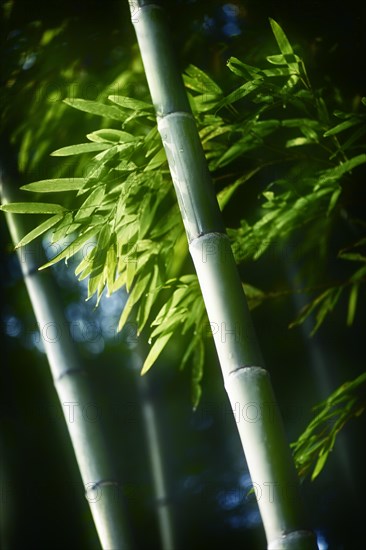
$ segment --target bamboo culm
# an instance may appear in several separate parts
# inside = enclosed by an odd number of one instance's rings
[[[189,245],[211,326],[215,328],[213,335],[228,396],[234,413],[265,530],[268,548],[272,550],[285,549],[312,550],[317,548],[314,534],[306,528],[297,477],[269,377],[256,338],[245,296],[220,212],[197,129],[173,52],[162,8],[154,2],[130,1],[130,10],[153,103],[156,111],[158,127],[165,149]]]
[[[161,442],[161,438],[155,404],[152,396],[149,380],[139,374],[142,367],[148,346],[145,342],[141,342],[141,336],[140,341],[132,354],[131,359],[138,374],[137,384],[140,396],[141,410],[143,421],[149,460],[154,492],[155,503],[160,536],[161,550],[175,550],[176,546],[176,537],[174,528],[171,501],[169,497],[168,484],[164,467],[164,462]]]
[[[124,506],[122,489],[113,469],[100,423],[89,421],[84,412],[95,401],[87,371],[81,365],[69,331],[62,330],[62,337],[57,337],[61,328],[66,326],[66,320],[50,272],[38,271],[38,267],[46,261],[40,246],[32,244],[18,249],[18,257],[29,296],[38,325],[42,331],[50,331],[51,336],[42,339],[56,390],[64,415],[85,490],[85,495],[89,505],[102,548],[106,550],[129,550],[132,546],[132,538],[130,534]],[[20,216],[16,216],[6,213],[7,223],[12,240],[15,246],[27,232],[23,227],[23,221]],[[4,174],[0,183],[0,193],[3,204],[16,201],[12,187]]]

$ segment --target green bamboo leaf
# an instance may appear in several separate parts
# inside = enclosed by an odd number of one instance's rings
[[[160,148],[157,152],[151,159],[144,169],[146,171],[156,170],[168,161],[167,160],[165,150],[164,148]]]
[[[323,469],[325,464],[328,457],[329,451],[327,451],[323,450],[323,451],[319,456],[318,460],[317,461],[310,480],[314,481],[316,477],[320,474]]]
[[[329,216],[331,212],[332,212],[336,205],[339,197],[342,192],[342,190],[341,186],[337,186],[337,187],[333,193],[332,193],[331,197],[327,211],[327,216]]]
[[[201,381],[203,376],[204,358],[204,345],[202,339],[198,338],[197,340],[197,344],[194,350],[194,359],[192,373],[192,405],[194,410],[196,410],[199,404],[202,393]]]
[[[131,287],[132,287],[136,272],[137,268],[137,260],[134,256],[134,252],[132,247],[132,252],[131,256],[126,258],[124,260],[126,264],[126,288],[127,292],[130,292]]]
[[[250,128],[251,132],[247,134],[242,138],[237,141],[218,159],[216,163],[217,167],[224,166],[245,153],[256,148],[263,143],[263,138],[272,133],[280,126],[280,121],[276,120],[269,120],[265,121],[261,121],[253,123]]]
[[[104,149],[109,149],[112,145],[105,143],[81,143],[83,144],[78,144],[61,148],[51,153],[51,156],[69,156],[92,152],[106,150]]]
[[[271,63],[271,64],[280,65],[286,65],[287,63],[286,56],[282,55],[283,54],[280,54],[276,55],[266,56],[267,61]],[[294,54],[294,58],[297,63],[301,62],[301,58],[299,56],[295,55]]]
[[[106,223],[102,228],[99,234],[98,239],[97,246],[98,250],[101,250],[106,248],[109,247],[110,242],[112,234],[111,227],[109,223]]]
[[[84,279],[91,274],[92,269],[93,265],[93,258],[95,257],[96,251],[96,247],[94,246],[83,258],[75,269],[75,275],[80,277],[78,277],[80,281]]]
[[[262,85],[263,81],[263,78],[256,78],[256,79],[248,82],[238,88],[232,92],[227,96],[218,104],[218,108],[222,107],[235,102],[239,100],[248,95]]]
[[[138,111],[153,111],[153,105],[143,101],[128,97],[115,95],[111,95],[107,97],[111,101],[124,108],[133,110]]]
[[[308,138],[304,137],[299,137],[297,138],[291,139],[286,142],[285,147],[288,148],[301,146],[311,144],[315,143],[314,142],[314,141]]]
[[[111,129],[101,129],[89,134],[86,136],[90,141],[95,142],[109,142],[113,143],[134,141],[138,138],[129,133],[121,130]]]
[[[351,286],[348,305],[347,320],[347,325],[350,326],[354,323],[353,322],[355,315],[357,303],[359,287],[359,284],[355,284]]]
[[[285,68],[281,68],[267,69],[262,71],[262,74],[267,77],[275,77],[286,76],[297,75],[298,73],[297,69],[296,69],[292,67],[287,67]]]
[[[355,282],[363,281],[363,280],[366,276],[366,266],[363,266],[354,273],[353,274],[350,279],[350,281]]]
[[[247,298],[249,308],[252,310],[263,302],[266,298],[266,294],[261,290],[247,283],[243,283],[243,286],[245,294]]]
[[[139,240],[144,238],[153,223],[156,212],[159,206],[159,202],[155,196],[155,201],[154,203],[150,193],[147,193],[144,198],[142,202],[140,207],[139,226]]]
[[[288,39],[283,30],[277,22],[273,18],[269,18],[272,30],[278,45],[283,55],[288,63],[288,55],[294,55],[292,47]],[[295,57],[294,60],[295,62]]]
[[[182,325],[182,313],[180,309],[176,310],[169,310],[169,317],[166,317],[163,322],[156,327],[152,332],[150,336],[154,338],[160,335],[169,332],[173,332],[180,325]],[[156,324],[154,320],[154,324]]]
[[[94,295],[97,291],[97,299],[99,299],[101,294],[104,287],[104,273],[102,267],[97,270],[93,270],[89,277],[88,284],[88,295],[86,301],[90,300]]]
[[[340,150],[342,151],[346,151],[366,133],[366,126],[362,126],[357,128],[347,140],[342,143],[341,147],[334,152],[329,158],[329,160],[333,160],[335,157],[339,155]]]
[[[230,57],[227,63],[228,68],[235,74],[247,80],[255,79],[259,77],[261,73],[261,69],[248,65],[244,63],[238,59],[234,57]]]
[[[144,364],[141,371],[141,375],[145,375],[148,371],[156,361],[158,357],[163,350],[166,345],[173,334],[172,332],[165,334],[161,335],[154,343],[148,355],[145,360]]]
[[[197,341],[198,337],[196,334],[191,340],[184,354],[180,364],[180,370],[184,369],[188,361],[192,355],[197,344]]]
[[[318,120],[311,119],[307,118],[303,117],[305,118],[297,118],[285,119],[280,122],[282,126],[291,128],[298,127],[296,128],[308,127],[313,129],[316,130],[321,128],[321,126]]]
[[[325,102],[323,98],[322,97],[318,97],[316,101],[317,110],[319,118],[322,124],[327,125],[329,124],[329,115],[327,107]]]
[[[203,144],[209,141],[218,136],[231,131],[233,127],[229,126],[225,126],[221,125],[221,120],[217,120],[215,124],[212,124],[208,126],[204,126],[199,132],[200,137]]]
[[[146,294],[145,299],[141,301],[137,317],[138,321],[138,330],[140,334],[143,329],[149,317],[152,307],[156,300],[158,293],[160,289],[159,286],[161,283],[161,277],[159,268],[158,263],[154,264],[153,273],[149,286],[150,288]]]
[[[151,276],[150,270],[142,277],[138,279],[132,288],[127,301],[125,305],[121,316],[119,322],[117,331],[121,331],[127,321],[130,314],[134,306],[140,299],[143,293],[146,292],[149,287]]]
[[[55,243],[63,238],[70,233],[70,228],[74,225],[73,220],[73,216],[72,212],[67,212],[63,217],[62,221],[57,227],[54,231],[52,237],[52,243]]]
[[[365,263],[366,261],[366,256],[363,255],[359,253],[354,253],[340,252],[338,255],[339,258],[345,259],[351,261],[356,261]]]
[[[193,65],[189,65],[187,68],[183,77],[186,87],[202,94],[209,94],[215,96],[222,95],[222,90],[205,72],[201,70],[197,67]]]
[[[20,248],[20,247],[30,243],[30,242],[47,231],[55,225],[63,218],[63,214],[57,214],[42,223],[37,227],[31,231],[21,239],[21,241],[17,244],[15,248]]]
[[[113,241],[107,252],[106,258],[107,276],[107,281],[108,297],[113,293],[114,289],[115,276],[117,267],[117,262],[116,245]]]
[[[328,296],[331,291],[331,289],[329,289],[324,292],[318,296],[312,301],[308,304],[305,305],[302,309],[299,316],[298,315],[297,319],[289,324],[289,328],[292,328],[303,323],[306,319],[324,299]]]
[[[67,98],[62,101],[68,105],[79,110],[92,114],[104,117],[110,119],[120,121],[125,121],[125,114],[117,107],[100,103],[96,101],[82,99],[76,98]]]
[[[355,119],[350,119],[345,121],[326,131],[323,135],[323,137],[327,137],[332,136],[338,134],[343,131],[360,123],[361,122],[359,119],[353,118]]]
[[[80,190],[83,186],[85,182],[85,178],[59,178],[53,179],[42,180],[25,185],[19,188],[23,190],[41,193],[60,192],[71,191],[75,191]]]
[[[1,205],[0,209],[6,212],[12,213],[27,214],[56,214],[61,213],[67,210],[62,206],[57,204],[47,203],[20,202],[16,203],[10,203]]]
[[[320,306],[316,315],[316,322],[310,334],[313,336],[317,331],[323,322],[327,314],[333,310],[342,292],[343,288],[342,287],[335,289],[330,289],[327,292],[326,298],[323,300]]]
[[[320,177],[319,183],[322,184],[335,181],[341,178],[342,176],[356,167],[365,163],[366,163],[366,154],[360,154],[344,162],[336,167],[323,172]]]
[[[105,185],[100,185],[92,191],[84,202],[80,207],[74,218],[76,222],[77,222],[83,219],[88,218],[92,215],[96,208],[100,206],[104,197],[105,193]]]
[[[219,192],[217,196],[218,202],[221,210],[225,207],[230,200],[232,196],[239,186],[245,183],[251,179],[262,167],[257,167],[250,171],[239,178],[232,184],[226,187]]]
[[[100,226],[94,226],[85,231],[86,232],[78,237],[60,253],[51,260],[38,269],[42,270],[52,265],[53,265],[63,259],[67,260],[74,255],[95,235],[100,231]]]

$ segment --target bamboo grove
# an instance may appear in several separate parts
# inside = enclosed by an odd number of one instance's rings
[[[56,177],[27,184],[22,188],[37,199],[3,205],[1,209],[12,214],[34,214],[48,217],[19,241],[17,247],[27,246],[42,235],[49,234],[56,254],[42,269],[74,257],[79,258],[75,273],[80,280],[88,278],[88,297],[100,299],[104,291],[110,296],[124,287],[129,293],[117,329],[123,332],[127,322],[133,320],[137,334],[149,341],[150,346],[141,374],[147,373],[164,349],[179,335],[186,339],[187,345],[178,368],[191,368],[192,406],[199,407],[208,327],[214,336],[218,326],[207,317],[197,274],[187,269],[188,248],[184,228],[189,232],[191,220],[181,218],[172,183],[166,153],[157,128],[154,108],[148,96],[138,97],[110,95],[107,100],[95,101],[72,97],[63,101],[66,105],[102,119],[96,130],[86,135],[87,141],[54,151],[53,157],[74,157],[78,172],[75,177]],[[335,220],[345,212],[342,200],[345,186],[366,159],[362,139],[365,132],[364,97],[352,112],[337,109],[329,91],[313,88],[304,63],[278,24],[270,20],[278,51],[269,52],[260,68],[233,57],[227,62],[233,89],[225,91],[206,73],[192,65],[186,68],[183,78],[188,99],[188,108],[192,110],[221,211],[234,201],[238,190],[251,184],[258,187],[260,207],[257,213],[242,218],[237,225],[226,229],[237,265],[255,261],[279,243],[283,246],[305,231],[309,238],[301,242],[304,256],[316,255],[321,258]],[[336,435],[345,422],[362,412],[365,404],[360,396],[365,380],[362,376],[342,388],[319,406],[326,421],[330,409],[338,423],[318,442],[315,455],[312,437],[322,422],[321,412],[294,446],[296,465],[301,475],[312,472],[313,479],[319,474],[334,443]],[[291,325],[301,324],[310,316],[315,317],[314,333],[343,297],[347,295],[346,323],[351,325],[357,312],[357,302],[366,274],[364,248],[366,243],[362,223],[355,220],[357,238],[338,251],[338,258],[346,264],[348,276],[340,283],[316,292]],[[242,285],[251,309],[272,298],[271,294],[243,281]],[[215,233],[225,230],[209,216],[213,216],[211,203],[206,205],[208,222]],[[269,167],[277,167],[278,178],[263,182]],[[186,100],[179,90],[168,95],[172,103]],[[343,408],[334,407],[342,398],[352,403],[345,416]],[[210,252],[216,245],[208,242]],[[225,263],[219,260],[216,269]],[[45,195],[48,201],[38,201]]]

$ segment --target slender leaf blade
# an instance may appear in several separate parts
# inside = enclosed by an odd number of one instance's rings
[[[154,343],[148,355],[145,360],[144,364],[141,371],[141,375],[146,374],[156,361],[158,357],[165,347],[173,334],[173,332],[169,332],[169,333],[161,335]]]
[[[125,121],[125,115],[118,107],[110,105],[106,105],[97,101],[88,100],[77,98],[67,98],[62,101],[68,105],[79,110],[92,114],[119,121]]]
[[[28,184],[24,185],[20,189],[33,192],[44,193],[57,192],[76,191],[80,190],[83,186],[85,182],[85,178],[58,178],[52,179],[42,180]]]
[[[100,231],[100,226],[93,226],[84,233],[78,237],[60,253],[51,260],[39,268],[41,270],[51,266],[63,259],[67,260],[69,258],[74,255],[95,235]]]
[[[54,151],[51,154],[51,156],[70,156],[99,151],[102,151],[110,148],[112,146],[108,143],[98,143],[92,142],[90,143],[82,143],[64,147]]]
[[[15,248],[19,248],[28,244],[36,238],[44,233],[53,227],[59,221],[63,218],[63,214],[57,214],[42,223],[23,237],[19,243],[17,244]]]
[[[23,214],[57,214],[67,211],[64,207],[58,204],[48,203],[19,202],[14,203],[10,203],[6,204],[0,206],[0,209],[6,212],[12,213]]]

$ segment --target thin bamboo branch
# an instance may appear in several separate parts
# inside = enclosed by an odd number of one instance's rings
[[[297,549],[304,550],[317,548],[313,533],[306,529],[296,473],[271,385],[256,338],[245,296],[224,226],[198,133],[181,77],[175,61],[162,9],[152,1],[130,1],[131,18],[134,25],[152,99],[157,115],[158,127],[165,149],[182,217],[186,230],[190,251],[196,270],[211,325],[227,392],[234,412],[239,412],[238,428],[258,502],[269,549]],[[255,408],[257,414],[252,417],[251,406]]]
[[[113,470],[100,422],[90,422],[85,413],[89,404],[95,403],[88,374],[80,363],[74,344],[68,331],[62,330],[62,337],[45,337],[43,341],[53,380],[61,405],[85,489],[85,496],[88,501],[102,548],[106,549],[127,550],[131,547],[131,540],[122,498],[122,490]],[[61,327],[66,326],[63,310],[50,272],[38,271],[38,267],[46,260],[40,246],[28,245],[17,250],[24,279],[38,325],[44,333],[48,328],[60,334]],[[12,240],[15,246],[27,232],[24,228],[22,217],[6,213],[7,223]],[[16,201],[16,195],[5,174],[0,181],[0,194],[3,204]]]

